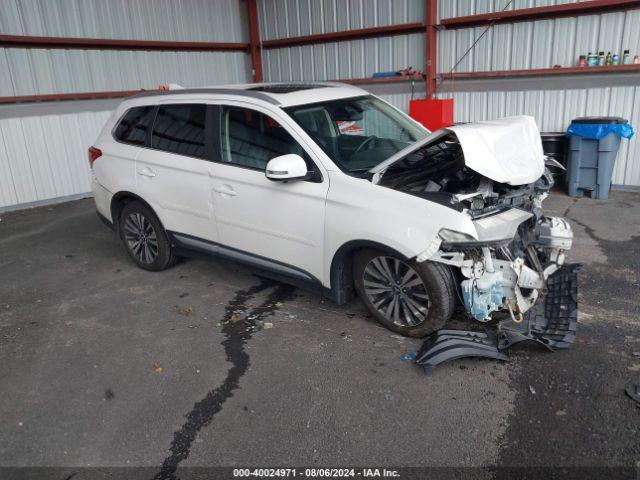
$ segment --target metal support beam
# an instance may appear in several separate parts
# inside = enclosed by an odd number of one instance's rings
[[[582,2],[512,10],[444,19],[440,20],[440,26],[447,29],[469,28],[494,24],[513,23],[575,16],[599,14],[640,8],[640,1],[636,0],[593,0]]]
[[[249,35],[250,39],[249,46],[252,62],[252,76],[254,82],[258,83],[263,81],[263,75],[261,51],[260,33],[259,24],[258,12],[256,0],[247,0],[247,6],[249,29]]]
[[[107,50],[188,51],[245,51],[249,50],[249,44],[243,43],[221,42],[196,42],[162,41],[135,40],[59,37],[43,37],[16,35],[0,35],[0,48],[27,48],[50,49],[84,49]]]
[[[424,25],[420,22],[415,23],[410,23],[368,28],[348,30],[322,34],[318,34],[286,38],[262,41],[262,46],[266,49],[291,47],[294,46],[324,43],[372,38],[397,35],[422,32],[424,31]]]
[[[0,104],[11,104],[23,103],[46,102],[68,101],[83,100],[90,100],[101,99],[120,98],[132,96],[145,90],[130,90],[128,91],[116,91],[94,92],[69,93],[61,94],[26,95],[25,96],[20,96],[0,97]]]
[[[426,16],[426,99],[433,99],[437,89],[437,4],[438,0],[426,0],[425,8]]]

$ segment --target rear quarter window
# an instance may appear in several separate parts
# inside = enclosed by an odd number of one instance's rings
[[[153,128],[151,147],[160,150],[172,153],[200,158],[205,158],[205,132],[206,104],[172,104],[160,106]]]
[[[147,135],[153,119],[154,106],[145,106],[143,107],[134,107],[127,111],[116,127],[113,134],[115,139],[121,142],[140,146],[144,146],[146,141]]]

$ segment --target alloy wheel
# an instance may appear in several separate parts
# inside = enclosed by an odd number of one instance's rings
[[[141,262],[148,265],[153,264],[158,255],[158,244],[157,235],[153,226],[145,216],[140,213],[135,212],[128,215],[125,221],[124,230],[124,234],[127,245],[135,257]]]
[[[375,309],[390,321],[399,326],[406,327],[414,327],[423,323],[426,319],[430,304],[429,296],[425,285],[417,271],[405,262],[393,257],[379,256],[369,261],[364,270],[363,277],[364,290]]]

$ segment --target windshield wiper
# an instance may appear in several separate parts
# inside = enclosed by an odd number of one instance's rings
[[[358,178],[371,179],[373,175],[368,171],[370,170],[366,168],[364,169],[348,170],[348,173],[353,176]]]

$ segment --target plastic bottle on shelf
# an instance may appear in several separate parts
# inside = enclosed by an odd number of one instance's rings
[[[611,52],[608,52],[605,59],[605,65],[607,66],[611,66],[612,64],[612,59]]]
[[[618,54],[616,53],[615,52],[612,56],[612,65],[616,66],[620,64],[620,58]]]
[[[640,63],[639,60],[637,53],[635,56],[634,54],[633,60],[633,64],[637,64]]]
[[[587,66],[592,67],[597,65],[597,56],[591,52],[589,52],[587,58]],[[629,61],[631,61],[630,58]]]
[[[581,55],[579,56],[578,67],[586,67],[587,65],[586,57],[585,55]]]
[[[606,59],[605,56],[604,51],[600,51],[598,57],[598,66],[604,66],[605,64]]]
[[[630,51],[628,50],[624,50],[622,64],[631,64],[631,60]]]

